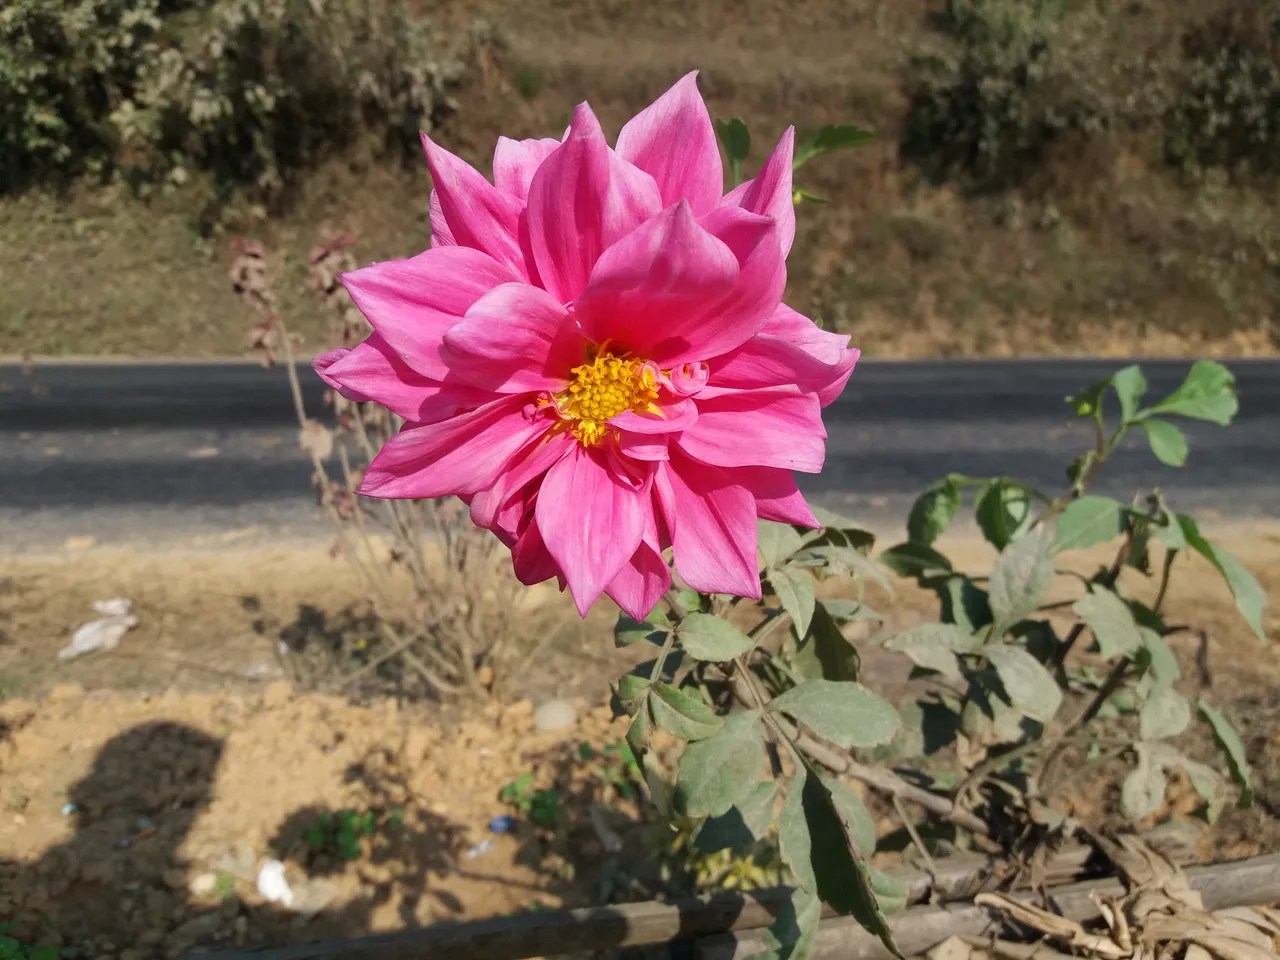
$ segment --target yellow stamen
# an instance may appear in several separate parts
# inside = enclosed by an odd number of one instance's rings
[[[584,446],[591,447],[600,442],[609,432],[607,420],[629,409],[639,412],[658,412],[654,403],[658,398],[658,383],[652,368],[637,360],[620,357],[604,350],[603,346],[592,360],[572,369],[572,380],[567,388],[555,396],[556,405],[561,415],[576,421],[572,429],[574,435]]]

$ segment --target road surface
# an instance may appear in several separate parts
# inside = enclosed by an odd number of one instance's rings
[[[309,487],[309,466],[298,449],[285,373],[245,363],[188,363],[0,365],[0,550],[8,552],[56,547],[69,538],[94,538],[99,544],[178,540],[216,543],[244,538],[270,542],[327,535]],[[1073,418],[1062,398],[1123,365],[1111,360],[1036,359],[862,363],[843,396],[825,412],[829,437],[826,469],[821,475],[801,478],[801,486],[816,501],[883,530],[900,524],[916,491],[949,470],[977,476],[1009,475],[1051,491],[1062,489],[1066,463],[1093,441],[1088,425]],[[1233,361],[1241,402],[1241,415],[1230,429],[1190,422],[1191,461],[1182,469],[1164,467],[1150,454],[1141,435],[1129,437],[1103,474],[1100,491],[1127,498],[1141,486],[1160,485],[1177,506],[1219,520],[1280,517],[1280,360]],[[1190,364],[1184,361],[1144,362],[1154,398],[1173,390]],[[309,370],[303,372],[308,409],[323,416],[322,385]]]

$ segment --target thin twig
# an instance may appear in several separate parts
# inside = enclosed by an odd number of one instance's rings
[[[924,861],[927,873],[937,882],[938,871],[934,861],[918,832],[912,820],[907,813],[903,800],[900,796],[894,795],[891,800],[911,840]]]

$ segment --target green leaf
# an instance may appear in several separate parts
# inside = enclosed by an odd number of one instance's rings
[[[723,719],[700,697],[663,682],[657,682],[653,688],[653,695],[649,702],[654,721],[662,728],[677,738],[691,742],[704,739],[717,733],[723,726]]]
[[[634,703],[646,694],[651,684],[649,679],[634,673],[629,673],[619,678],[617,685],[617,695],[619,700],[630,713],[634,713]]]
[[[1212,422],[1221,426],[1229,425],[1239,409],[1234,376],[1223,364],[1210,360],[1200,360],[1194,364],[1183,383],[1170,396],[1142,412],[1143,417],[1151,414],[1174,415]]]
[[[809,630],[791,658],[791,668],[799,676],[810,680],[821,678],[832,681],[855,681],[858,675],[859,659],[856,648],[850,643],[823,604],[818,604],[814,610]]]
[[[873,141],[875,137],[871,132],[852,125],[827,125],[812,133],[805,135],[796,142],[793,163],[793,171],[798,169],[814,158],[833,152],[851,149],[863,146]]]
[[[1120,401],[1122,422],[1127,424],[1132,421],[1139,408],[1139,404],[1147,388],[1147,381],[1138,365],[1130,365],[1116,372],[1111,379],[1111,385]]]
[[[1224,578],[1235,600],[1237,608],[1258,637],[1266,641],[1262,620],[1263,612],[1267,604],[1266,594],[1251,574],[1235,557],[1208,541],[1202,536],[1194,519],[1187,514],[1177,514],[1177,521],[1188,545],[1210,561]]]
[[[1155,418],[1141,420],[1140,425],[1146,434],[1152,451],[1163,464],[1179,467],[1184,466],[1188,455],[1188,445],[1185,435],[1177,426],[1167,421]]]
[[[814,194],[803,188],[795,187],[793,190],[793,204],[798,206],[801,203],[805,201],[822,204],[830,203],[827,199],[818,195]]]
[[[931,581],[931,585],[940,600],[940,619],[947,623],[954,624],[971,635],[993,622],[988,595],[969,578],[955,573],[941,580]]]
[[[686,813],[691,816],[720,816],[750,795],[760,781],[764,770],[763,742],[760,729],[760,712],[754,709],[733,714],[726,718],[723,728],[714,736],[689,745],[680,758],[677,791]]]
[[[655,610],[646,621],[637,621],[624,614],[620,614],[614,628],[615,646],[619,648],[630,646],[636,643],[647,641],[659,646],[663,643],[670,628],[665,615]]]
[[[1112,498],[1093,495],[1085,495],[1071,502],[1062,512],[1057,521],[1057,552],[1086,548],[1111,541],[1125,531],[1124,507]]]
[[[801,534],[792,525],[764,520],[758,520],[758,547],[767,567],[771,569],[778,566],[803,546]]]
[[[735,117],[727,121],[719,119],[715,121],[716,132],[725,151],[729,163],[733,187],[742,182],[742,172],[743,164],[750,154],[751,140],[749,129],[741,118]]]
[[[810,504],[811,511],[823,528],[817,536],[821,539],[830,539],[833,535],[845,544],[856,549],[868,549],[875,544],[875,536],[859,523],[844,516],[814,504]]]
[[[1211,726],[1217,745],[1226,757],[1232,778],[1242,789],[1238,805],[1242,809],[1252,807],[1254,795],[1250,770],[1244,746],[1232,724],[1226,717],[1203,700],[1199,700],[1197,704],[1200,714]]]
[[[970,652],[976,644],[973,637],[954,625],[939,623],[926,623],[890,637],[885,643],[885,648],[903,653],[918,667],[936,672],[950,679],[961,680],[962,674],[956,652]]]
[[[792,890],[790,898],[780,906],[774,920],[762,935],[766,950],[755,954],[747,960],[807,960],[820,925],[821,911],[821,901],[814,895],[802,889]]]
[[[791,781],[782,809],[779,814],[778,831],[779,854],[795,875],[798,886],[802,889],[811,892],[816,891],[817,882],[812,863],[812,840],[810,828],[805,816],[803,793],[808,774],[802,766]]]
[[[902,577],[924,580],[952,573],[952,565],[946,557],[929,546],[907,542],[887,549],[876,558],[878,562]]]
[[[876,611],[865,604],[858,601],[849,599],[830,598],[820,601],[821,605],[832,619],[838,623],[854,622],[872,620],[878,621],[884,619]]]
[[[1094,384],[1079,394],[1067,397],[1066,402],[1070,405],[1077,416],[1092,418],[1101,417],[1101,400],[1103,392],[1111,383],[1111,378],[1109,377]]]
[[[1143,645],[1143,638],[1130,608],[1116,593],[1104,588],[1096,587],[1074,604],[1072,610],[1092,631],[1104,659],[1109,660],[1118,655],[1132,657]]]
[[[641,703],[626,734],[626,742],[632,749],[638,752],[645,750],[651,735],[651,720],[649,702],[647,696]]]
[[[752,645],[750,638],[735,626],[720,618],[710,614],[694,613],[685,617],[678,632],[679,640],[684,651],[698,660],[715,662],[728,661],[748,651]]]
[[[746,799],[730,808],[725,814],[705,820],[696,835],[695,844],[702,853],[710,855],[724,849],[741,850],[748,848],[767,837],[773,817],[777,787],[773,781],[761,781],[749,794]]]
[[[949,476],[935,482],[917,498],[911,508],[907,522],[909,542],[925,545],[930,545],[946,530],[960,509],[962,501],[960,488]]]
[[[1017,646],[997,644],[987,644],[979,650],[995,668],[1011,703],[1027,716],[1045,723],[1051,720],[1061,705],[1062,692],[1052,675],[1043,665],[1025,650]]]
[[[874,820],[857,794],[845,782],[829,777],[823,777],[824,783],[830,792],[832,799],[841,818],[847,827],[850,838],[857,853],[864,858],[869,858],[874,854],[876,846],[876,829]]]
[[[886,914],[893,914],[898,913],[905,909],[908,903],[909,890],[903,882],[895,877],[881,872],[872,867],[868,867],[871,887],[882,912]]]
[[[1151,741],[1169,738],[1176,736],[1185,730],[1191,719],[1190,705],[1183,695],[1171,687],[1159,686],[1148,698],[1144,704],[1140,713],[1140,735],[1143,740]]]
[[[998,478],[987,485],[980,494],[975,505],[975,518],[986,540],[1000,551],[1024,534],[1033,520],[1033,496],[1029,489],[1020,483],[1003,478]]]
[[[1157,683],[1171,685],[1180,679],[1180,668],[1176,657],[1162,636],[1150,628],[1140,627],[1139,631],[1148,656],[1151,674]]]
[[[814,615],[816,600],[814,581],[803,569],[792,567],[783,567],[769,573],[769,581],[783,608],[790,616],[798,635],[804,636],[808,631]]]
[[[999,636],[1007,629],[1033,612],[1038,608],[1049,588],[1054,572],[1052,531],[1042,526],[1008,546],[998,557],[992,569],[989,582],[989,600],[993,617],[992,638]]]
[[[1154,762],[1145,744],[1140,744],[1136,747],[1139,759],[1137,764],[1121,784],[1120,813],[1131,820],[1141,820],[1158,810],[1164,800],[1167,784],[1165,774],[1159,765]]]
[[[768,707],[784,712],[813,730],[815,734],[841,747],[870,748],[889,742],[900,728],[900,717],[892,705],[860,684],[853,682],[837,682],[823,679],[807,680],[773,700]]]
[[[58,947],[52,946],[35,946],[28,949],[28,960],[60,960],[60,951]]]

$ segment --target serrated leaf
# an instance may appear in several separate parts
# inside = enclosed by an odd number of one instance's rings
[[[907,524],[909,542],[930,546],[948,527],[959,511],[962,501],[960,489],[950,476],[935,482],[917,498],[910,509]]]
[[[1179,692],[1168,686],[1159,686],[1148,698],[1144,704],[1140,713],[1140,735],[1143,740],[1154,741],[1174,737],[1184,731],[1191,720],[1191,710],[1187,699]]]
[[[889,742],[900,728],[900,717],[892,705],[860,684],[853,682],[837,682],[823,679],[807,680],[772,701],[768,707],[784,712],[813,730],[815,734],[841,747],[870,748]]]
[[[1036,610],[1045,597],[1054,574],[1053,547],[1053,533],[1049,528],[1042,526],[1008,546],[997,558],[990,575],[988,596],[993,618],[992,638],[998,636],[1010,627]]]
[[[1143,412],[1143,416],[1151,414],[1175,415],[1212,422],[1222,426],[1229,425],[1238,410],[1234,376],[1223,364],[1210,360],[1200,360],[1193,365],[1183,383],[1168,397]]]
[[[1216,743],[1226,757],[1232,778],[1242,789],[1238,805],[1242,808],[1248,808],[1252,806],[1254,795],[1249,764],[1244,746],[1231,722],[1222,714],[1203,700],[1199,700],[1197,704],[1200,713],[1211,726]]]
[[[1178,661],[1165,640],[1156,631],[1140,626],[1139,631],[1150,662],[1151,673],[1157,683],[1172,685],[1181,677]]]
[[[795,889],[785,903],[781,905],[773,921],[762,936],[766,948],[763,952],[752,955],[748,960],[807,960],[820,925],[821,911],[821,902],[816,896],[802,889]]]
[[[792,525],[764,520],[758,520],[758,546],[767,567],[772,568],[778,566],[803,546],[801,534]]]
[[[1177,514],[1177,522],[1188,545],[1212,563],[1225,580],[1235,600],[1237,608],[1259,639],[1266,640],[1262,620],[1262,616],[1267,604],[1266,594],[1251,574],[1235,557],[1213,544],[1202,536],[1194,519],[1187,514]]]
[[[815,608],[808,633],[798,645],[790,661],[792,671],[798,676],[809,680],[821,678],[834,681],[857,680],[859,661],[857,650],[848,640],[822,604],[818,604]]]
[[[975,506],[975,519],[985,539],[998,550],[1002,550],[1025,533],[1034,518],[1033,505],[1034,499],[1028,488],[1014,481],[1000,478],[988,484],[978,497]]]
[[[1146,434],[1151,450],[1160,461],[1167,465],[1180,467],[1185,465],[1189,450],[1186,438],[1182,431],[1172,423],[1156,418],[1141,420],[1140,425]]]
[[[660,682],[653,685],[650,707],[654,721],[663,729],[677,738],[690,742],[705,739],[717,733],[723,726],[724,720],[699,697],[666,683]]]
[[[752,645],[750,638],[735,626],[720,618],[710,614],[694,613],[685,617],[678,631],[679,640],[683,650],[698,660],[715,662],[728,661],[748,651]]]
[[[1137,749],[1139,759],[1137,764],[1121,784],[1120,811],[1126,818],[1134,821],[1141,820],[1158,810],[1164,800],[1167,786],[1167,781],[1163,771],[1152,759],[1145,744],[1138,744]]]
[[[830,777],[824,777],[824,782],[830,793],[837,810],[848,831],[856,852],[864,858],[869,858],[874,854],[876,846],[876,829],[874,820],[857,794],[845,783]]]
[[[873,141],[875,137],[871,132],[852,125],[827,125],[801,138],[796,142],[793,160],[793,171],[799,169],[810,160],[828,153],[861,147]]]
[[[804,636],[809,629],[814,614],[816,601],[815,588],[813,579],[801,569],[792,567],[783,567],[770,572],[769,581],[783,608],[791,618],[798,635]]]
[[[938,673],[950,679],[962,680],[960,665],[955,653],[956,645],[969,641],[972,648],[972,638],[955,626],[941,623],[927,623],[895,635],[885,642],[885,648],[905,654],[917,667]]]
[[[1092,631],[1103,657],[1108,660],[1118,655],[1133,656],[1143,645],[1142,635],[1128,605],[1115,593],[1103,587],[1091,591],[1073,605],[1072,610]]]
[[[1130,365],[1116,372],[1111,378],[1111,385],[1116,393],[1120,404],[1122,421],[1127,424],[1132,421],[1139,408],[1140,401],[1147,388],[1147,381],[1138,365]]]
[[[719,733],[711,737],[689,745],[680,758],[677,791],[686,813],[691,816],[720,816],[747,797],[760,781],[764,770],[763,742],[760,729],[760,712],[755,709],[729,715]]]
[[[1071,502],[1058,517],[1056,551],[1061,552],[1069,550],[1082,549],[1109,542],[1125,531],[1124,507],[1112,498],[1094,495],[1085,495]]]
[[[1052,675],[1043,665],[1023,649],[1013,645],[987,644],[980,651],[994,667],[1013,705],[1028,717],[1047,723],[1053,718],[1061,704],[1062,692]]]
[[[742,850],[767,837],[773,816],[777,789],[775,782],[761,781],[743,801],[735,805],[722,815],[706,819],[696,834],[695,844],[702,853],[709,855],[724,849]]]

